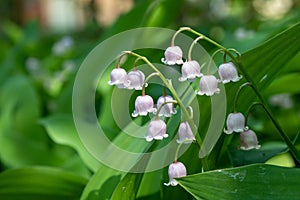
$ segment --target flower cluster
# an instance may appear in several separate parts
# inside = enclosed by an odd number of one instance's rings
[[[162,120],[157,117],[171,117],[173,114],[177,114],[173,104],[177,102],[173,98],[165,92],[162,96],[158,98],[155,108],[154,99],[149,95],[145,94],[145,87],[147,87],[147,81],[143,72],[139,70],[137,70],[135,66],[133,70],[127,73],[123,68],[121,68],[119,62],[116,68],[111,71],[110,77],[110,81],[108,81],[108,84],[117,86],[119,88],[123,88],[131,90],[142,90],[142,94],[135,99],[135,108],[131,117],[146,116],[150,113],[156,114],[158,116],[149,123],[148,131],[148,135],[145,137],[146,141],[150,142],[153,140],[161,140],[168,137],[168,135],[166,132],[166,123]],[[148,79],[152,76],[157,74],[151,74],[147,77]],[[124,55],[123,53],[120,57]],[[137,58],[137,60],[141,58]]]
[[[145,76],[143,72],[139,70],[133,69],[135,70],[131,71],[127,74],[127,72],[122,68],[121,68],[118,66],[117,68],[113,69],[110,75],[110,81],[107,83],[111,85],[115,85],[119,88],[126,88],[130,90],[134,89],[137,90],[141,90],[144,84],[145,78]]]
[[[220,78],[219,80],[213,75],[209,75],[209,67],[208,65],[207,75],[203,75],[201,72],[201,66],[196,60],[192,60],[190,55],[193,47],[194,42],[190,48],[189,53],[189,57],[187,61],[183,62],[182,58],[183,54],[181,48],[178,46],[171,46],[167,48],[164,54],[166,58],[162,58],[162,62],[168,65],[182,64],[181,71],[182,75],[179,79],[179,81],[193,81],[197,78],[200,78],[200,82],[199,86],[200,90],[196,94],[201,95],[211,96],[220,92],[220,90],[218,87],[218,83],[220,82],[224,84],[231,82],[236,82],[240,80],[243,76],[239,76],[235,65],[231,62],[220,64],[218,72]],[[198,37],[195,41],[197,41],[202,38]]]
[[[228,130],[224,129],[224,132],[227,134],[231,134],[234,132],[240,133],[240,149],[244,150],[259,149],[260,147],[259,143],[258,145],[258,140],[256,135],[254,131],[250,130],[246,125],[245,127],[245,118],[243,114],[239,112],[234,112],[236,113],[230,113],[228,116],[226,121],[227,129]]]
[[[175,157],[174,162],[170,164],[168,169],[169,179],[169,183],[165,183],[165,185],[177,186],[178,182],[174,179],[186,176],[187,174],[186,168],[183,163],[177,161],[178,151],[181,145],[190,143],[196,140],[195,134],[196,130],[192,120],[192,108],[189,116],[187,109],[181,101],[171,83],[171,81],[167,80],[164,76],[148,59],[130,51],[126,51],[119,57],[116,68],[111,71],[109,84],[117,86],[119,88],[123,88],[131,90],[141,90],[141,95],[135,99],[135,108],[131,117],[146,116],[151,112],[156,116],[149,122],[148,129],[145,139],[148,143],[154,140],[162,140],[168,137],[166,119],[177,113],[173,105],[178,104],[184,113],[183,119],[178,128],[178,138],[177,140],[178,146]],[[219,79],[214,75],[210,74],[210,61],[207,68],[207,74],[201,73],[201,69],[205,64],[200,65],[198,61],[191,58],[191,54],[193,47],[199,40],[205,38],[202,35],[193,41],[189,49],[187,61],[183,61],[183,50],[178,46],[174,45],[175,36],[182,30],[180,30],[173,35],[171,46],[165,50],[164,57],[160,60],[167,65],[181,65],[181,75],[179,82],[188,81],[192,82],[199,78],[199,90],[196,94],[210,96],[220,93],[218,86],[219,82],[225,84],[231,82],[238,82],[242,77],[238,75],[237,69],[233,63],[224,61],[218,68]],[[224,131],[228,134],[235,132],[241,132],[241,149],[247,150],[253,148],[259,148],[258,142],[254,132],[245,128],[245,120],[242,114],[233,113],[228,117],[227,124],[227,130]],[[150,78],[156,75],[161,79],[164,85],[164,90],[163,95],[158,98],[155,105],[154,100],[150,95],[146,94],[145,89]],[[133,70],[128,73],[120,67],[120,63],[121,57],[126,54],[132,55],[136,57]],[[136,69],[136,64],[138,60],[142,60],[147,64],[155,71],[146,77],[142,71]],[[222,51],[226,55],[226,49],[218,49],[213,55],[217,52]],[[168,95],[166,91],[168,88],[172,95]]]

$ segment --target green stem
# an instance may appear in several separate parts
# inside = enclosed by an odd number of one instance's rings
[[[145,86],[146,88],[148,81],[149,83],[150,78],[151,78],[155,76],[159,76],[159,74],[155,72],[156,73],[151,73],[151,74],[147,76],[142,87],[142,96],[146,95],[145,94]]]
[[[249,82],[245,82],[247,83],[242,84],[239,88],[235,95],[234,102],[234,110],[235,114],[237,111],[237,107],[238,97],[243,88],[247,87],[245,86],[249,86],[252,84]]]
[[[190,112],[190,116],[189,116],[192,120],[193,118],[193,110],[191,106],[188,106],[189,112]]]
[[[136,70],[136,66],[138,61],[142,59],[141,58],[137,58],[134,63],[134,70]]]
[[[167,92],[165,84],[163,87],[163,95],[164,97],[167,96]]]
[[[259,105],[263,107],[266,112],[264,105],[260,102],[253,102],[249,107],[246,112],[245,115],[245,124],[247,124],[249,114],[254,107],[255,106]]]
[[[188,51],[188,61],[191,61],[192,60],[191,55],[192,54],[192,50],[195,44],[197,44],[198,41],[204,37],[202,36],[200,36],[194,40],[191,45]]]
[[[175,44],[175,39],[179,33],[183,31],[191,29],[188,27],[183,27],[181,28],[175,32],[175,33],[172,38],[171,42],[171,46],[174,46]]]
[[[147,64],[156,72],[158,73],[160,78],[171,93],[174,99],[175,99],[182,110],[183,114],[187,116],[187,120],[193,132],[194,133],[198,133],[198,131],[193,121],[189,116],[189,112],[177,94],[170,80],[167,80],[161,72],[145,57],[142,56],[136,53],[129,51],[124,51],[123,53],[132,55],[136,57],[139,57]],[[202,147],[202,140],[199,134],[195,134],[196,141],[200,148]],[[207,159],[207,157],[203,157],[205,158],[202,158],[202,164],[204,169],[209,169],[208,163],[206,159]]]
[[[219,49],[215,51],[210,58],[208,65],[207,71],[207,75],[211,74],[210,73],[210,68],[213,57],[219,52],[221,51],[225,51],[223,49]]]
[[[254,92],[260,101],[264,106],[266,112],[274,125],[279,132],[280,135],[288,146],[292,154],[296,160],[300,163],[300,154],[294,146],[291,140],[290,139],[281,127],[279,123],[274,116],[274,115],[265,100],[260,93],[258,88],[255,84],[251,84],[252,88]],[[252,83],[254,82],[252,78],[244,67],[240,61],[239,53],[238,55],[237,53],[238,57],[237,59],[233,54],[231,54],[232,49],[229,50],[224,47],[211,39],[196,31],[192,29],[184,29],[198,36],[203,36],[203,39],[209,42],[219,48],[224,50],[225,53],[231,58],[233,62],[238,68],[241,73],[245,78],[248,82]],[[236,50],[235,53],[237,52]]]
[[[180,143],[179,144],[176,150],[174,161],[177,162],[179,153],[179,151],[182,145],[186,142],[193,142],[193,140],[187,139],[186,139]]]
[[[124,56],[128,53],[124,52],[122,52],[118,57],[117,61],[117,65],[116,68],[120,68],[120,64],[121,60],[123,57]]]

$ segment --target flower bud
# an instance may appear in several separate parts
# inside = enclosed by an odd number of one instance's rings
[[[173,178],[177,178],[184,177],[187,175],[187,171],[186,168],[183,163],[179,162],[175,162],[171,164],[170,164],[168,169],[169,181],[168,183],[164,183],[164,185],[169,186],[169,185],[174,186],[175,186],[179,183]]]
[[[124,88],[124,82],[126,78],[127,74],[126,71],[122,68],[117,68],[113,69],[110,75],[110,81],[107,83],[110,85],[115,85],[119,88]]]
[[[195,138],[188,122],[186,120],[185,122],[181,122],[180,127],[179,125],[178,133],[179,139],[176,141],[179,143],[183,143],[181,142],[186,143],[184,144],[190,143],[195,140]]]
[[[224,85],[225,84],[231,81],[234,82],[235,82],[239,81],[242,77],[243,76],[238,76],[238,73],[236,68],[232,62],[228,62],[230,63],[225,63],[220,65],[218,71],[220,78],[220,83],[221,81]]]
[[[146,141],[150,142],[154,139],[157,140],[161,140],[168,137],[168,134],[166,132],[166,125],[164,121],[159,119],[155,119],[157,120],[153,120],[149,123],[148,130],[148,135],[146,137]]]
[[[226,124],[227,126],[227,131],[225,128],[224,131],[226,134],[230,134],[234,132],[243,132],[245,128],[245,118],[243,114],[239,112],[237,113],[230,113],[227,118]]]
[[[247,130],[243,132],[240,135],[240,149],[244,150],[259,149],[261,147],[258,143],[258,140],[256,134],[251,130]]]
[[[171,117],[173,115],[171,114],[176,114],[177,112],[174,108],[174,104],[172,103],[166,103],[168,104],[164,104],[162,108],[160,109],[159,116]],[[159,97],[158,101],[157,102],[157,109],[159,109],[162,105],[163,103],[167,102],[174,101],[172,97],[168,95],[167,96],[163,96]]]
[[[124,82],[124,86],[128,89],[142,90],[142,87],[144,83],[145,77],[144,73],[142,71],[138,70],[135,70],[131,71],[127,74],[126,79]]]
[[[154,112],[157,110],[153,107],[154,105],[154,103],[152,97],[148,95],[141,95],[143,96],[138,96],[135,101],[135,109],[133,113],[132,112],[132,117],[137,117],[138,115],[142,116],[146,116],[148,113],[149,112]]]
[[[178,46],[172,46],[167,48],[164,54],[165,56],[166,57],[161,59],[161,60],[164,64],[171,65],[179,64],[183,64],[183,62],[182,57],[183,53],[180,47]]]
[[[194,60],[191,61],[188,61],[183,64],[181,69],[182,75],[183,76],[179,78],[179,81],[183,81],[188,80],[193,81],[197,78],[195,77],[200,77],[204,75],[201,73],[200,72],[200,66],[198,62]]]
[[[220,89],[218,87],[218,82],[215,76],[211,75],[205,75],[201,77],[200,82],[200,91],[196,94],[200,95],[204,95],[211,96],[216,93],[218,94],[220,91]]]

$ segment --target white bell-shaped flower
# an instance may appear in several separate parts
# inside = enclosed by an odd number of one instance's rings
[[[183,143],[187,144],[190,143],[195,140],[195,137],[192,131],[188,122],[186,121],[183,122],[182,121],[179,127],[178,132],[179,139],[176,141],[179,143]]]
[[[149,112],[155,112],[156,110],[156,108],[154,108],[154,102],[151,96],[147,95],[141,95],[143,96],[138,96],[135,101],[135,109],[133,113],[132,112],[132,117],[142,116],[146,116]]]
[[[145,80],[145,76],[143,72],[139,70],[135,70],[131,71],[127,74],[126,79],[124,82],[124,86],[128,89],[142,90],[142,86],[143,86]]]
[[[172,115],[177,113],[177,112],[174,108],[174,104],[172,103],[166,103],[168,104],[164,104],[162,108],[160,109],[159,116],[171,117]],[[162,96],[158,98],[157,103],[157,109],[159,109],[162,105],[163,103],[173,101],[175,100],[170,96],[168,95],[165,96]]]
[[[243,114],[239,112],[237,113],[230,113],[227,118],[226,124],[227,126],[227,131],[225,128],[224,131],[226,134],[230,134],[234,132],[243,132],[245,128],[245,118]]]
[[[194,81],[198,76],[198,78],[204,75],[201,73],[200,72],[200,66],[198,62],[194,60],[190,60],[192,61],[188,61],[183,64],[181,69],[182,75],[183,76],[179,78],[179,81],[187,81],[185,80]]]
[[[164,121],[159,119],[155,119],[150,122],[148,128],[148,135],[146,137],[146,141],[150,142],[154,139],[157,140],[161,140],[168,137],[168,134],[166,132],[166,125]]]
[[[255,132],[249,129],[245,131],[240,134],[240,149],[244,150],[259,149],[261,147],[258,143],[258,140],[256,135]]]
[[[127,74],[125,70],[122,68],[115,68],[115,70],[114,68],[110,74],[110,81],[108,81],[108,84],[111,85],[115,85],[119,88],[124,88],[124,82],[126,79]]]
[[[178,182],[173,178],[177,178],[184,177],[187,175],[187,171],[186,168],[183,163],[179,162],[175,162],[171,164],[170,164],[168,169],[169,181],[168,183],[164,183],[164,185],[169,186],[169,185],[174,186],[178,185]]]
[[[236,82],[240,80],[243,77],[238,75],[238,72],[235,66],[232,62],[227,62],[229,63],[224,63],[220,65],[218,71],[220,79],[220,83],[221,82],[224,84],[231,82],[229,81]]]
[[[183,64],[183,60],[182,59],[183,53],[180,47],[178,46],[172,46],[167,48],[164,54],[165,56],[165,58],[162,58],[161,61],[166,64],[168,65]]]
[[[220,89],[218,87],[218,82],[215,76],[211,75],[205,75],[201,77],[200,82],[200,89],[198,93],[196,94],[200,95],[204,95],[211,96],[215,94],[216,93],[217,95],[220,91]]]

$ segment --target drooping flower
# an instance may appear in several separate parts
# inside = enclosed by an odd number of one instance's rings
[[[200,66],[198,62],[194,60],[190,60],[192,61],[188,61],[183,64],[181,69],[182,75],[183,76],[179,78],[179,81],[184,81],[188,80],[193,81],[196,79],[197,76],[198,78],[204,75],[201,73],[200,72]]]
[[[110,74],[110,81],[108,81],[108,84],[111,85],[115,85],[119,88],[124,88],[124,82],[126,78],[127,74],[125,70],[122,68],[115,68],[115,70],[114,68]]]
[[[141,116],[145,116],[149,113],[147,112],[155,112],[156,110],[156,108],[154,108],[154,103],[152,97],[148,95],[141,95],[143,96],[138,96],[135,101],[135,109],[133,113],[132,112],[132,117],[136,117],[140,115]]]
[[[178,46],[171,46],[167,48],[164,54],[165,56],[165,58],[162,58],[161,61],[166,64],[168,65],[183,64],[183,60],[182,59],[183,53],[180,47]]]
[[[261,147],[258,143],[258,140],[256,135],[255,132],[249,129],[245,131],[240,134],[240,149],[244,150],[259,149]]]
[[[176,114],[177,112],[174,108],[174,104],[172,103],[166,103],[168,104],[164,104],[162,108],[160,109],[159,116],[171,117],[173,115],[171,114]],[[163,103],[167,102],[174,101],[172,97],[168,95],[164,96],[162,96],[158,98],[157,103],[157,109],[159,109],[162,105]]]
[[[128,89],[142,90],[142,87],[144,83],[145,77],[144,73],[142,71],[138,70],[135,70],[131,71],[127,74],[126,79],[124,82],[124,86]]]
[[[168,183],[164,183],[164,185],[169,186],[169,185],[174,186],[178,185],[178,182],[173,178],[177,178],[184,177],[187,175],[187,171],[186,168],[183,163],[179,162],[175,162],[171,164],[170,164],[168,169],[169,181]]]
[[[243,114],[239,112],[237,113],[230,113],[227,118],[226,124],[227,126],[227,131],[224,127],[224,131],[226,134],[230,134],[234,132],[243,132],[245,129],[245,118]]]
[[[204,95],[211,96],[215,94],[216,93],[217,95],[220,91],[220,89],[218,87],[218,82],[215,76],[211,75],[205,75],[201,77],[200,82],[200,89],[198,93],[196,94],[200,95]]]
[[[150,122],[148,128],[148,135],[146,137],[146,141],[150,142],[154,139],[157,140],[161,140],[168,137],[168,134],[166,132],[166,125],[164,121],[159,119],[155,119]]]
[[[227,62],[229,63],[224,63],[220,65],[218,71],[220,78],[220,82],[222,82],[224,84],[231,82],[229,81],[235,82],[239,81],[242,77],[243,76],[239,76],[237,70],[235,66],[232,62]]]
[[[195,138],[188,122],[186,121],[183,122],[182,121],[179,127],[178,132],[179,139],[176,141],[179,143],[183,143],[181,142],[188,144],[186,143],[190,143],[195,140]]]

